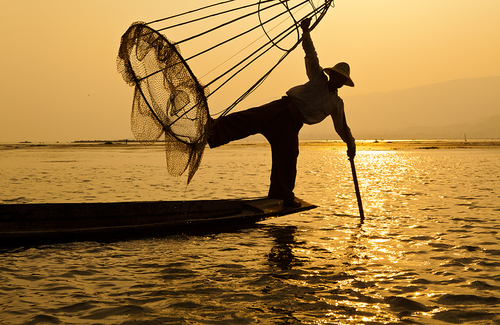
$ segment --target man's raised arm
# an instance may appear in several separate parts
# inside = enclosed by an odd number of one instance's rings
[[[319,73],[323,74],[321,66],[319,64],[319,60],[312,41],[309,28],[311,20],[309,17],[301,21],[301,27],[303,32],[302,39],[302,46],[304,50],[305,54],[306,72],[309,79],[311,79],[315,74]]]

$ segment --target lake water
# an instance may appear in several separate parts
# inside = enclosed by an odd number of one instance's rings
[[[350,166],[343,149],[326,145],[301,146],[296,195],[320,207],[312,210],[263,222],[256,228],[204,236],[175,236],[109,243],[83,242],[0,250],[0,324],[365,324],[500,324],[500,149],[360,150],[355,158],[366,217],[364,224],[360,225]],[[0,203],[129,201],[144,200],[178,200],[255,197],[266,196],[271,159],[268,147],[261,145],[234,145],[206,151],[201,166],[190,185],[186,187],[186,177],[176,178],[167,175],[162,147],[116,146],[115,145],[27,147],[0,151]]]

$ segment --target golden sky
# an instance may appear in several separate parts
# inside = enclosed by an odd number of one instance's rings
[[[107,139],[132,138],[129,119],[133,90],[125,84],[116,69],[116,58],[121,36],[133,21],[150,21],[204,5],[214,1],[140,0],[32,1],[34,0],[2,1],[0,13],[0,38],[2,45],[0,56],[1,87],[0,126],[0,142],[37,141],[71,141],[85,139]],[[424,0],[416,1],[394,0],[379,1],[359,0],[337,0],[334,7],[312,34],[321,63],[325,67],[341,61],[349,62],[356,87],[342,89],[340,93],[342,97],[362,94],[408,88],[462,78],[475,78],[500,75],[500,0]],[[287,89],[307,81],[304,70],[302,49],[298,48],[254,95],[245,102],[249,105],[282,96]]]

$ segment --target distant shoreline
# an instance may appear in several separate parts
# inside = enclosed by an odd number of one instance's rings
[[[472,139],[467,141],[461,140],[366,140],[356,141],[357,151],[392,150],[415,150],[448,149],[500,149],[500,139],[493,139],[476,140]],[[28,142],[16,143],[8,143],[0,144],[0,150],[29,149],[38,149],[91,148],[141,148],[147,148],[164,147],[164,142],[158,142],[152,145],[143,145],[138,142],[129,140],[105,141],[90,141],[78,141],[70,143],[32,143]],[[304,140],[300,142],[300,147],[307,147],[311,148],[318,147],[345,148],[346,144],[339,140]],[[266,141],[251,141],[239,140],[225,146],[239,147],[250,146],[254,147],[269,146]]]
[[[460,140],[370,140],[356,141],[356,146],[358,151],[391,150],[414,150],[449,149],[500,149],[500,140],[492,140],[487,139],[483,140],[466,140],[468,141]],[[319,146],[323,145],[328,146],[345,147],[344,143],[340,141],[323,143],[318,141],[308,141],[300,144],[303,146]]]

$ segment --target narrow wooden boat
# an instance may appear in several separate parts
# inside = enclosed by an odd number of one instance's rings
[[[110,241],[146,237],[154,237],[175,234],[197,234],[215,232],[246,227],[266,219],[296,213],[317,207],[303,200],[297,200],[301,203],[300,207],[284,207],[281,200],[262,198],[261,199],[235,200],[164,201],[144,202],[79,203],[15,204],[0,204],[0,247],[24,246],[58,242],[79,241]]]

